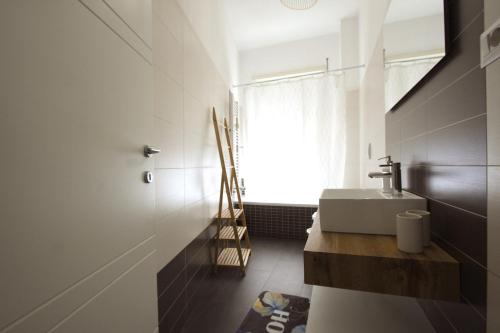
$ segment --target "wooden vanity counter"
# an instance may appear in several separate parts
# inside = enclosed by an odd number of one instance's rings
[[[396,236],[338,233],[321,231],[319,221],[315,221],[304,249],[304,275],[306,284],[405,296],[458,302],[460,292],[460,267],[458,262],[442,249],[434,243],[421,254],[408,254],[397,250]]]

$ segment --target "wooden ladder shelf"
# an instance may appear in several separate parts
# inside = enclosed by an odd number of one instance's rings
[[[235,167],[229,127],[225,117],[222,125],[218,123],[215,108],[212,109],[213,122],[222,171],[220,189],[218,212],[215,217],[217,220],[217,233],[215,237],[216,244],[215,257],[215,269],[221,266],[232,267],[238,267],[244,276],[249,258],[251,254],[251,247],[241,195]],[[220,126],[224,128],[230,165],[229,167],[226,166],[223,148],[219,131]],[[232,201],[233,186],[236,193],[237,199],[237,208]],[[227,208],[223,209],[224,201],[224,191],[226,194]],[[227,168],[231,171],[228,178]],[[246,245],[242,247],[242,240]]]

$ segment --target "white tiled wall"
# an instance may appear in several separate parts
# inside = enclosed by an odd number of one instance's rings
[[[129,0],[125,1],[121,0],[105,0],[113,9],[147,45],[152,46],[151,14],[151,0],[144,1],[142,0]]]
[[[153,41],[155,133],[156,145],[163,151],[158,156],[155,167],[157,195],[156,206],[156,228],[158,244],[157,269],[161,269],[166,264],[210,223],[212,216],[216,213],[220,178],[220,167],[212,124],[211,109],[214,105],[219,117],[228,112],[228,73],[219,74],[223,60],[219,59],[219,67],[212,61],[214,53],[209,54],[205,46],[213,44],[216,37],[208,38],[205,31],[202,41],[191,23],[202,14],[194,10],[199,7],[205,7],[214,1],[205,1],[197,7],[182,1],[168,0],[153,0]],[[206,12],[202,22],[196,22],[201,26],[216,26],[221,23]]]
[[[487,87],[487,116],[488,162],[488,226],[487,235],[488,253],[487,308],[487,329],[489,333],[500,332],[500,93],[500,61],[497,61],[486,68]],[[500,2],[497,0],[485,0],[485,28],[487,28],[500,17]]]
[[[227,84],[237,82],[238,70],[238,51],[232,39],[231,31],[227,25],[225,18],[225,13],[221,5],[221,0],[177,0],[178,5],[184,12],[186,19],[191,25],[192,30],[198,37],[215,66],[210,66],[209,70],[213,70],[217,69],[218,72]]]

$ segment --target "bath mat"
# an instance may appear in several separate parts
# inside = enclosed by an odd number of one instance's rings
[[[260,294],[250,310],[236,333],[265,333],[269,332],[292,333],[302,333],[306,332],[306,327],[310,303],[309,299],[301,297],[266,291]]]

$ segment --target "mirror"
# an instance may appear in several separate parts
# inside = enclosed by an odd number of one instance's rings
[[[422,80],[433,67],[444,58],[446,51],[445,20],[445,0],[392,0],[386,16],[383,28],[385,75],[385,100],[386,112],[392,109],[407,95],[418,82]]]

